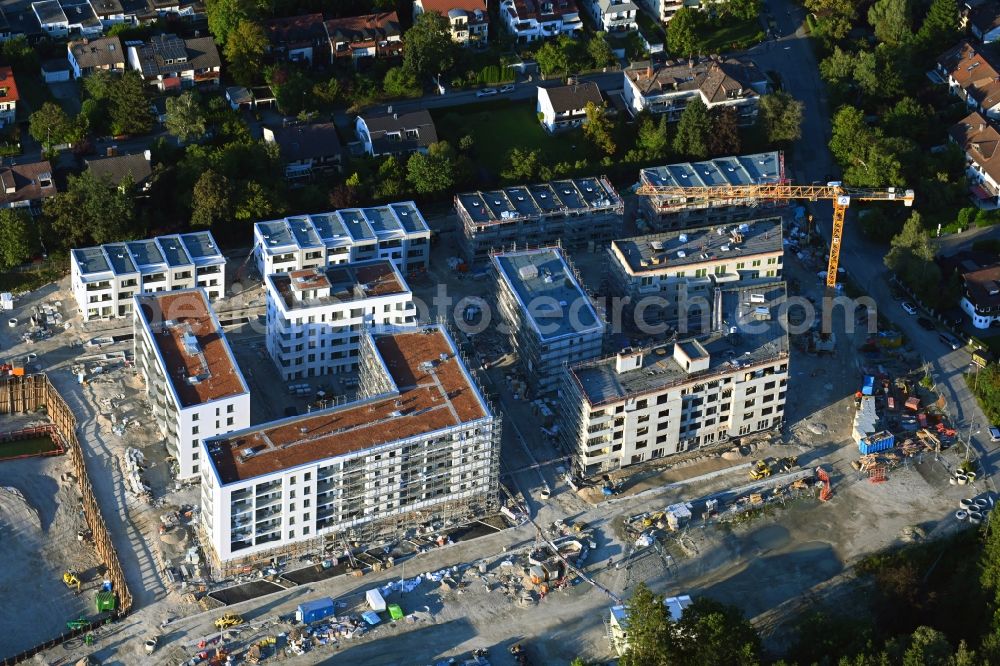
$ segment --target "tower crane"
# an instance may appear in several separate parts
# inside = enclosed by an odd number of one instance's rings
[[[897,201],[910,208],[914,200],[914,190],[897,188],[871,189],[848,187],[839,182],[808,186],[779,183],[768,184],[691,186],[657,185],[643,182],[637,190],[636,194],[654,197],[663,201],[656,207],[663,209],[682,206],[692,202],[728,200],[734,201],[781,200],[804,199],[811,201],[828,200],[833,201],[833,223],[826,283],[827,287],[835,288],[846,212],[852,200],[863,201]]]

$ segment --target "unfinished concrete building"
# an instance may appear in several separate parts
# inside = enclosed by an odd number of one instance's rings
[[[789,354],[788,336],[785,325],[785,283],[772,283],[725,290],[713,315],[713,331],[707,335],[659,344],[641,349],[626,349],[612,357],[577,364],[567,371],[559,404],[560,436],[575,456],[577,470],[589,476],[778,427],[782,422],[785,404]]]
[[[541,248],[492,254],[492,261],[497,274],[497,304],[529,385],[537,395],[550,395],[557,391],[566,365],[598,357],[602,351],[605,325],[559,248]]]
[[[773,152],[718,158],[696,163],[684,163],[641,169],[640,183],[657,186],[675,186],[688,187],[780,183],[785,181],[783,153]],[[786,200],[770,201],[755,199],[715,199],[710,201],[658,196],[639,197],[637,228],[642,234],[708,225],[722,225],[763,216],[760,209],[785,207],[789,204]]]
[[[374,329],[363,334],[360,356],[360,395],[357,401],[302,416],[267,423],[204,442],[203,450],[210,462],[202,471],[202,525],[216,568],[225,572],[266,555],[312,551],[328,544],[343,548],[344,540],[371,543],[380,537],[391,538],[402,530],[441,519],[458,520],[497,509],[500,423],[459,355],[453,339],[441,325],[419,327]]]
[[[686,231],[674,231],[612,241],[608,251],[606,278],[610,294],[625,299],[621,310],[625,327],[654,335],[665,331],[663,325],[679,330],[681,334],[702,332],[703,325],[707,325],[715,289],[760,281],[773,282],[782,276],[783,259],[782,220],[779,216],[726,226],[704,227]]]
[[[466,258],[472,263],[488,260],[490,252],[514,245],[536,247],[558,243],[569,249],[585,248],[594,251],[598,246],[619,234],[623,221],[623,201],[606,177],[587,177],[526,186],[518,186],[487,192],[473,192],[456,195],[455,206],[459,219]]]

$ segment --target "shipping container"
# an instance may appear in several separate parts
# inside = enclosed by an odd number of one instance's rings
[[[859,440],[859,450],[862,455],[866,455],[883,451],[888,450],[894,447],[894,435],[887,431],[881,431]]]
[[[301,603],[297,608],[295,616],[298,622],[302,622],[307,624],[319,621],[333,615],[335,611],[335,603],[331,598],[325,597]]]

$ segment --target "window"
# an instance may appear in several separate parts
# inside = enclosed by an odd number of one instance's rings
[[[232,417],[227,417],[227,421],[226,422],[227,426],[231,426],[234,425],[234,418]]]
[[[295,518],[296,517],[293,516],[289,517],[288,522],[289,525],[294,525],[295,523]]]
[[[199,434],[199,426],[196,425],[192,427],[192,435],[196,435]]]
[[[196,422],[199,421],[200,415],[199,413],[194,413],[192,416],[192,422]]]
[[[648,405],[648,400],[644,399],[639,401],[636,404],[636,409],[640,409],[638,410],[645,409]]]
[[[234,411],[234,405],[231,404],[227,406],[227,413],[233,413]]]
[[[668,401],[668,394],[664,393],[657,397],[657,405],[664,404]]]
[[[289,530],[288,534],[288,538],[294,538],[295,536],[295,530]]]
[[[308,499],[304,499],[303,504],[303,508],[309,508],[310,506],[311,500],[307,498]]]
[[[753,260],[752,263],[752,267],[759,267],[761,264],[761,260]]]
[[[726,272],[726,266],[724,265],[720,265],[715,267],[715,272],[714,270],[715,275],[724,275]]]
[[[702,277],[706,277],[707,273],[707,269],[697,269],[695,272],[695,277],[699,278]]]
[[[745,262],[738,262],[736,265],[736,269],[738,270],[746,268],[745,267]]]
[[[295,499],[295,490],[290,490],[289,493],[289,499]],[[294,504],[292,504],[291,507],[294,507]]]
[[[199,471],[199,465],[193,465],[192,470],[193,473],[197,474]]]
[[[309,535],[310,531],[310,528],[307,526],[302,529],[303,536],[305,536]]]
[[[638,437],[642,437],[648,435],[649,431],[649,427],[644,427],[637,430],[636,435]]]

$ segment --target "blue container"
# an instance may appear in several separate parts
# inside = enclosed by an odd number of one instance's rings
[[[863,385],[862,390],[862,394],[867,396],[873,395],[874,389],[874,383],[875,379],[874,376],[865,376]]]
[[[894,447],[894,434],[885,431],[874,434],[866,438],[859,440],[859,450],[862,455],[866,455],[883,451],[888,450]]]
[[[297,606],[296,615],[296,620],[307,624],[319,621],[334,614],[335,610],[335,604],[333,600],[329,598],[322,598],[305,602]]]

